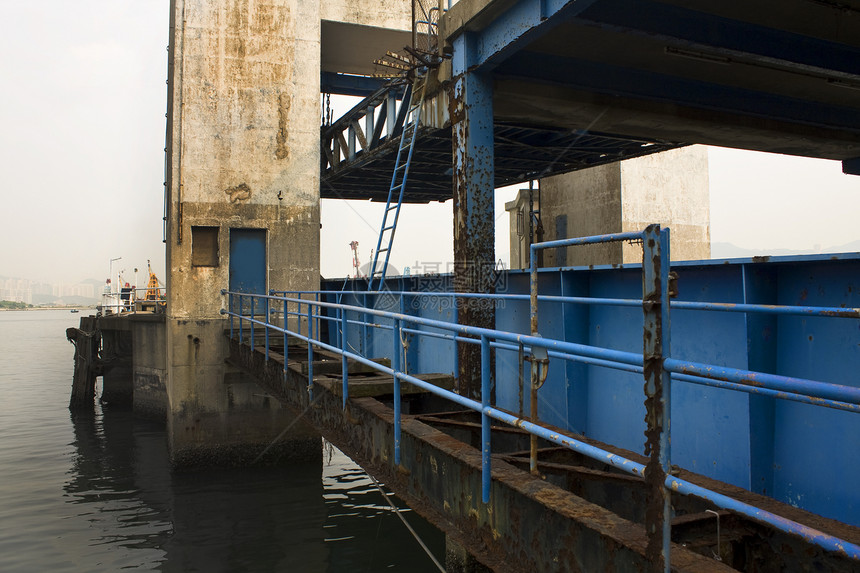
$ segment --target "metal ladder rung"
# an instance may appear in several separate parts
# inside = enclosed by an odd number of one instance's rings
[[[381,253],[389,253],[393,242],[400,208],[402,204],[409,168],[414,150],[425,92],[428,71],[424,69],[424,73],[419,73],[410,93],[404,124],[401,130],[397,156],[394,168],[376,250],[373,260],[368,288],[373,289],[376,285],[375,280],[379,278],[378,286],[384,281],[387,267],[388,255],[380,262]],[[395,211],[393,224],[388,225],[388,215],[391,211]],[[390,232],[386,240],[385,232]],[[383,240],[388,241],[383,248]]]

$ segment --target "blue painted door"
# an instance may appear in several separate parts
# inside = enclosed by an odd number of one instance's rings
[[[230,229],[229,287],[230,291],[267,294],[266,229]]]

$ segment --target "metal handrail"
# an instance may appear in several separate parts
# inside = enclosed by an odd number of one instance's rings
[[[359,354],[342,348],[346,340],[342,333],[338,333],[339,345],[331,345],[289,329],[261,320],[253,319],[231,310],[222,310],[222,314],[278,331],[309,343],[309,348],[316,347],[334,352],[365,365],[382,373],[392,375],[398,382],[405,381],[443,398],[447,398],[457,404],[537,435],[542,438],[637,476],[643,476],[644,465],[580,441],[565,434],[493,407],[486,409],[478,402],[426,382],[415,377],[378,363]],[[665,486],[683,495],[693,495],[711,502],[720,507],[770,525],[782,531],[798,535],[813,544],[860,561],[860,546],[832,536],[673,476],[666,476]],[[407,315],[348,305],[303,299],[222,291],[233,301],[235,297],[267,298],[288,303],[305,304],[309,309],[329,308],[341,312],[355,312],[442,328],[459,332],[458,340],[473,341],[463,335],[486,334],[487,329],[457,325]],[[526,341],[535,343],[549,349],[553,341],[549,339],[528,340],[525,336]],[[312,360],[309,364],[309,392],[313,389]],[[316,320],[332,318],[309,312],[306,316]],[[395,463],[399,463],[399,443],[395,443]],[[399,429],[400,419],[395,417],[395,430]],[[512,334],[502,331],[488,331],[504,335]],[[413,330],[423,335],[431,334],[424,331]],[[348,386],[344,394],[344,401],[348,396]],[[508,339],[523,335],[512,335]]]
[[[781,315],[816,316],[835,318],[860,318],[860,308],[754,304],[740,303],[727,303],[671,300],[669,305],[674,310],[711,311],[721,312],[754,313]],[[442,292],[426,292],[385,290],[363,291],[323,290],[314,291],[304,290],[271,290],[270,294],[276,295],[299,294],[348,295],[391,295],[412,297],[443,298],[465,298],[527,301],[531,299],[529,294],[505,294]],[[642,299],[599,298],[555,295],[539,295],[537,299],[541,302],[553,302],[588,305],[599,305],[629,307],[641,307],[643,303]]]
[[[400,464],[400,382],[404,381],[479,413],[482,418],[482,495],[484,502],[489,502],[491,479],[490,418],[513,425],[533,435],[563,446],[638,476],[645,476],[646,466],[587,444],[541,424],[536,416],[530,420],[490,405],[490,348],[515,350],[521,347],[531,355],[536,348],[544,348],[549,356],[634,372],[656,376],[664,376],[662,385],[651,385],[649,399],[663,400],[661,393],[668,393],[668,377],[676,380],[751,392],[857,412],[860,405],[860,389],[842,385],[672,359],[667,344],[661,349],[646,346],[641,354],[540,337],[536,332],[537,300],[584,303],[583,297],[538,297],[533,279],[531,292],[533,334],[528,335],[464,325],[360,306],[326,302],[319,299],[324,294],[341,295],[341,291],[294,291],[298,296],[252,294],[221,291],[229,296],[229,309],[221,312],[230,316],[232,337],[234,318],[238,318],[240,342],[243,338],[243,322],[250,322],[252,350],[255,324],[266,328],[266,354],[268,358],[269,328],[283,333],[286,349],[288,335],[308,343],[309,363],[308,390],[313,393],[313,348],[318,347],[340,354],[343,360],[342,391],[344,409],[349,393],[347,360],[351,359],[394,377],[394,454],[396,464]],[[404,350],[402,333],[481,345],[482,398],[480,402],[441,388],[401,371],[400,354]],[[659,486],[664,493],[669,490],[706,499],[716,505],[802,537],[811,543],[854,559],[860,559],[860,547],[850,543],[672,476],[668,472],[668,448],[653,448],[650,465],[659,464]],[[668,324],[668,297],[661,285],[668,285],[668,233],[653,225],[641,233],[627,233],[533,244],[532,251],[564,245],[641,239],[647,264],[643,266],[643,300],[637,300],[645,312],[644,328],[655,329],[654,317],[663,314],[662,322]],[[350,325],[392,330],[392,367],[381,365],[351,348],[347,335]],[[858,309],[836,309],[824,307],[777,307],[766,305],[727,305],[719,303],[694,303],[697,310],[713,310],[835,316],[833,310],[854,312]],[[512,298],[523,300],[525,295],[488,295],[469,293],[419,293],[395,291],[359,292],[364,295],[381,294],[475,298]],[[668,396],[664,397],[662,419],[648,419],[649,431],[656,431],[663,442],[669,443]],[[329,344],[314,336],[314,324],[323,320],[340,323],[335,332],[335,345]],[[664,562],[668,567],[669,519],[664,515],[649,531],[661,531]],[[308,335],[301,334],[301,320],[296,331],[287,328],[290,316],[304,317],[308,325]],[[283,327],[271,322],[271,301],[279,301],[282,306],[273,312],[283,318]],[[597,304],[619,304],[630,307],[633,299],[598,299]],[[266,305],[265,320],[258,319],[253,307],[258,299]],[[244,315],[244,302],[247,297],[251,302],[251,316]],[[366,320],[349,320],[346,313],[362,314]],[[376,319],[392,320],[391,325],[369,322]],[[322,315],[323,309],[334,310],[335,317]],[[429,332],[419,327],[433,328],[444,332]],[[652,497],[666,499],[652,489]],[[289,304],[296,304],[296,313],[289,310]],[[654,246],[662,245],[664,257]],[[235,296],[239,302],[239,313],[235,309]],[[301,298],[312,293],[313,299]],[[655,336],[662,337],[658,327]]]

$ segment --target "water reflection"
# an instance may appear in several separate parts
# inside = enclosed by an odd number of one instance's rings
[[[436,570],[360,468],[335,449],[329,449],[321,462],[287,468],[171,473],[164,425],[134,418],[129,411],[97,407],[92,414],[70,416],[67,410],[73,365],[73,349],[63,336],[66,328],[77,324],[77,318],[64,311],[0,313],[0,460],[0,572],[61,572],[138,570],[149,571],[289,571],[294,572],[393,571],[428,572]],[[439,556],[443,551],[443,536],[410,511],[406,517]]]
[[[384,501],[378,489],[358,466],[336,449],[328,445],[322,462],[273,468],[171,472],[163,427],[105,407],[92,415],[73,415],[74,455],[65,490],[68,502],[79,506],[80,512],[100,534],[91,537],[90,547],[101,546],[114,557],[107,562],[113,567],[140,567],[168,572],[203,571],[293,571],[322,572],[403,570],[436,571],[431,562]],[[441,534],[395,499],[424,540],[440,555],[445,541]],[[102,556],[98,565],[107,564]]]
[[[91,549],[79,557],[81,566],[141,567],[153,570],[166,559],[164,546],[173,534],[171,480],[163,428],[134,418],[127,412],[98,408],[94,413],[72,414],[71,419],[74,438],[71,465],[65,486],[66,502],[75,506],[77,517],[87,519],[91,532],[87,544]],[[95,547],[101,547],[101,551],[91,551]]]

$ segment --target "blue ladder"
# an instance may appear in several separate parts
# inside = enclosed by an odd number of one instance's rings
[[[424,100],[427,74],[427,68],[416,69],[416,78],[409,95],[408,111],[404,121],[404,125],[388,195],[377,245],[370,268],[368,290],[372,291],[381,288],[385,278],[394,237],[405,190],[419,125],[422,105]],[[385,253],[384,262],[380,268],[379,263],[381,253]],[[405,99],[403,105],[407,105]]]

